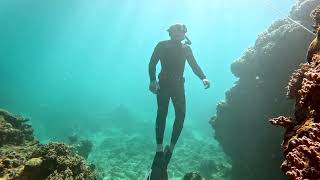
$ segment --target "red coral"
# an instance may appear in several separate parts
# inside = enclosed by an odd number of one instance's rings
[[[307,122],[296,131],[298,133],[286,143],[282,145],[285,156],[286,160],[282,163],[281,168],[286,174],[291,179],[315,179],[320,177],[320,167],[319,163],[320,159],[320,125],[317,123],[313,123],[311,118],[311,120]],[[307,128],[304,127],[307,126]]]
[[[280,167],[290,179],[300,180],[307,179],[320,179],[320,102],[320,56],[315,54],[311,64],[302,64],[299,69],[294,72],[289,82],[287,95],[291,98],[295,98],[296,102],[295,115],[295,119],[280,116],[269,121],[274,125],[279,125],[287,128],[282,145],[283,153],[284,151],[285,160]]]
[[[301,85],[303,78],[304,74],[310,67],[310,65],[306,63],[305,64],[301,64],[299,69],[296,70],[292,75],[290,79],[287,87],[288,91],[287,92],[287,96],[290,98],[294,98],[298,97],[298,90],[301,89]]]
[[[298,97],[297,101],[297,103],[298,101],[300,106],[308,108],[311,111],[314,116],[316,122],[319,122],[320,118],[319,119],[320,112],[318,112],[320,107],[320,66],[320,57],[319,55],[315,55],[312,60],[312,62],[307,72],[304,73],[304,77],[302,83],[301,89],[298,92],[300,97]]]

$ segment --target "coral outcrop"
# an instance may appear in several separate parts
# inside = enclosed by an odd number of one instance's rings
[[[312,19],[315,23],[315,25],[313,26],[315,30],[319,28],[320,26],[320,6],[317,7],[317,8],[312,11],[311,15],[310,15]]]
[[[5,144],[18,145],[22,144],[26,141],[32,141],[34,140],[32,127],[28,124],[24,123],[30,120],[22,117],[17,117],[6,111],[0,109],[0,147],[4,145]]]
[[[46,145],[41,145],[31,154],[30,158],[27,162],[25,168],[23,172],[23,177],[27,177],[27,179],[31,179],[37,177],[42,177],[39,179],[54,179],[58,177],[62,179],[66,179],[70,178],[77,179],[95,179],[92,173],[90,168],[86,164],[83,158],[78,155],[74,153],[72,148],[62,143],[50,143]]]
[[[281,117],[270,120],[271,123],[275,125],[284,126],[286,130],[282,144],[282,149],[286,160],[282,163],[281,168],[289,178],[294,180],[311,179],[320,179],[320,164],[319,166],[320,158],[320,55],[314,55],[311,64],[302,64],[298,70],[292,75],[288,87],[288,98],[294,98],[296,102],[295,114],[295,118],[285,117],[281,116]],[[290,126],[286,126],[286,124],[290,124]]]
[[[216,111],[216,115],[209,121],[215,130],[216,137],[232,160],[232,164],[231,179],[244,180],[257,179],[261,180],[278,179],[287,179],[278,168],[283,158],[279,144],[281,143],[282,133],[280,129],[274,128],[270,128],[268,121],[271,117],[281,116],[279,115],[288,116],[294,114],[294,102],[288,101],[284,92],[291,73],[302,63],[306,61],[306,55],[308,46],[314,37],[310,32],[306,31],[296,24],[286,19],[275,21],[264,33],[259,35],[253,47],[249,48],[245,54],[231,65],[231,70],[234,75],[239,78],[234,87],[227,91],[225,101],[218,104]],[[299,0],[292,9],[289,17],[311,29],[313,24],[310,14],[320,4],[320,0]],[[287,119],[279,118],[279,122],[286,126],[292,126],[291,122]]]
[[[61,179],[88,180],[95,180],[100,178],[92,168],[86,164],[83,158],[75,153],[73,148],[63,143],[51,143],[44,145],[35,140],[32,134],[33,131],[30,125],[26,124],[27,120],[21,117],[18,117],[4,110],[0,110],[0,135],[1,139],[0,156],[0,179],[29,180],[57,180]]]

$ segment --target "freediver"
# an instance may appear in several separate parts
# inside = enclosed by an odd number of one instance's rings
[[[187,30],[186,25],[178,23],[170,26],[167,30],[169,32],[170,40],[162,41],[157,44],[152,54],[149,64],[149,75],[150,81],[149,90],[153,93],[157,95],[157,107],[158,105],[155,130],[156,134],[156,142],[157,144],[155,156],[153,161],[150,174],[148,178],[152,180],[167,180],[167,167],[171,158],[173,151],[182,130],[186,112],[186,105],[184,84],[185,80],[183,76],[186,60],[191,67],[193,72],[201,79],[206,90],[210,87],[210,82],[206,77],[194,58],[191,48],[190,49],[191,42],[186,36]],[[175,112],[175,120],[174,122],[170,145],[167,145],[163,151],[163,139],[170,98],[171,98]],[[158,76],[159,81],[156,80],[156,66],[160,59],[161,70]],[[181,42],[186,39],[185,43]]]

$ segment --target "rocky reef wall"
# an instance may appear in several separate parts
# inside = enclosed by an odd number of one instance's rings
[[[218,104],[216,115],[210,120],[211,124],[215,130],[216,137],[232,160],[232,179],[242,180],[259,179],[286,179],[283,173],[279,170],[279,166],[283,158],[280,146],[283,132],[279,129],[271,127],[267,121],[271,118],[280,115],[290,115],[294,114],[294,101],[287,101],[285,88],[289,79],[290,75],[302,62],[307,62],[306,57],[308,46],[314,36],[296,24],[287,19],[284,19],[276,21],[264,32],[259,35],[253,47],[249,48],[240,59],[234,62],[231,66],[231,70],[234,75],[239,78],[235,85],[226,93],[225,101]],[[312,29],[313,22],[310,13],[320,4],[320,0],[298,0],[290,13],[290,17],[299,22],[310,29]]]
[[[319,164],[320,158],[320,114],[319,110],[320,104],[320,39],[320,6],[319,6],[311,12],[311,17],[314,22],[313,26],[316,32],[316,36],[309,46],[307,57],[308,63],[300,64],[299,68],[292,74],[287,87],[287,98],[295,100],[295,112],[293,117],[278,116],[278,118],[274,118],[270,120],[271,124],[281,126],[286,129],[281,146],[285,159],[281,165],[281,169],[291,180],[302,179],[320,179],[320,168]]]
[[[281,166],[281,169],[289,178],[294,180],[299,179],[320,179],[320,168],[319,164],[320,160],[320,54],[320,48],[318,50],[313,52],[311,61],[308,63],[301,64],[299,69],[298,69],[293,73],[289,82],[287,96],[290,98],[295,100],[295,112],[294,117],[286,117],[282,116],[270,120],[271,124],[282,126],[286,128],[282,144],[282,148],[285,159]],[[317,42],[319,48],[318,38],[320,37],[320,27],[317,36],[312,43]],[[319,27],[320,22],[316,23],[315,27]],[[316,11],[320,12],[320,8],[320,5]],[[320,13],[318,15],[320,20]]]

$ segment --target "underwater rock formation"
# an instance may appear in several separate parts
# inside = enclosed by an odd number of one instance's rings
[[[232,158],[232,164],[231,179],[244,180],[257,179],[263,180],[276,179],[285,179],[285,175],[278,168],[282,160],[282,154],[279,145],[281,142],[282,133],[280,129],[270,128],[268,121],[271,117],[282,115],[286,116],[294,114],[293,102],[286,99],[285,89],[290,75],[302,62],[306,62],[306,55],[308,46],[314,36],[297,25],[287,19],[275,21],[265,32],[259,35],[253,47],[249,48],[245,54],[231,65],[231,70],[234,75],[239,78],[234,87],[227,91],[225,101],[218,104],[216,110],[216,115],[211,118],[210,122],[215,130],[216,137],[223,147],[225,152]],[[320,0],[300,0],[295,4],[290,13],[290,17],[311,29],[313,23],[310,14],[320,3]],[[287,126],[291,126],[290,122],[282,121]]]
[[[270,120],[271,123],[275,125],[284,126],[286,130],[282,144],[282,149],[286,160],[282,163],[281,168],[290,179],[320,179],[320,168],[319,164],[320,160],[320,56],[315,54],[311,62],[313,63],[300,65],[300,69],[296,70],[291,77],[288,87],[288,98],[294,98],[296,102],[295,114],[295,118],[285,117],[281,117]],[[285,125],[289,123],[289,127]]]
[[[211,175],[218,170],[218,168],[216,162],[213,160],[204,160],[200,162],[200,166],[199,168],[200,172],[205,178],[210,179]]]
[[[89,155],[92,150],[93,146],[93,144],[90,140],[86,139],[80,140],[79,139],[78,135],[74,134],[73,134],[68,137],[68,141],[73,148],[75,149],[76,153],[85,158],[86,159],[87,159]]]
[[[213,159],[205,159],[200,161],[199,169],[198,169],[200,174],[206,179],[221,179],[221,178],[225,179],[229,179],[228,176],[230,173],[230,165],[229,167],[224,164]],[[217,174],[220,174],[220,176],[217,176]]]
[[[80,143],[73,147],[76,149],[77,154],[78,154],[86,159],[87,159],[89,154],[90,154],[91,150],[92,150],[93,144],[90,140],[82,140],[79,142]]]
[[[320,6],[317,7],[317,8],[312,11],[311,15],[310,15],[312,19],[315,23],[315,25],[313,26],[315,30],[319,28],[320,26]]]
[[[91,171],[92,171],[85,163],[83,158],[73,152],[72,148],[62,143],[50,143],[46,145],[41,145],[34,151],[30,157],[31,159],[27,161],[25,168],[23,172],[23,177],[27,177],[27,179],[33,179],[36,177],[42,177],[39,179],[54,179],[58,178],[62,179],[66,179],[70,178],[75,179],[97,179]],[[30,163],[30,161],[34,161],[37,163]]]
[[[315,28],[316,33],[316,37],[311,43],[309,46],[307,53],[307,61],[310,63],[311,62],[314,55],[316,54],[320,55],[320,28],[320,22],[315,22],[316,24],[316,25],[313,26],[317,28],[316,30]],[[318,7],[319,9],[320,11],[320,6]],[[320,14],[317,15],[320,17]],[[313,18],[316,19],[318,18]],[[314,11],[316,11],[315,9]],[[318,24],[316,23],[319,23],[319,24]]]
[[[25,123],[29,120],[22,117],[16,117],[10,113],[4,110],[0,110],[0,147],[4,145],[4,144],[19,145],[23,144],[26,141],[33,141],[34,139],[33,135],[33,130],[31,126]]]
[[[39,180],[45,179],[49,180],[66,179],[76,179],[80,180],[84,179],[93,180],[100,179],[96,172],[87,165],[82,157],[75,153],[72,148],[62,143],[51,143],[44,145],[35,140],[32,134],[33,131],[31,126],[25,123],[27,120],[21,117],[17,117],[10,113],[4,110],[0,110],[0,131],[1,135],[0,162],[0,179]]]
[[[200,174],[199,172],[189,172],[191,173],[187,173],[183,178],[183,180],[203,180],[203,179]]]

